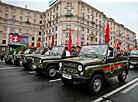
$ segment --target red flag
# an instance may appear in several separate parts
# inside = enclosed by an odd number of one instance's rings
[[[23,46],[21,44],[21,51],[23,51]]]
[[[69,39],[68,46],[68,50],[70,53],[72,43],[71,34],[71,28],[70,30]]]
[[[29,43],[27,43],[27,50],[29,47]]]
[[[127,50],[132,50],[129,48],[127,48]]]
[[[39,41],[37,39],[37,48],[41,47],[39,45]]]
[[[117,47],[119,47],[119,41],[118,39]]]
[[[108,43],[110,39],[109,40],[110,35],[109,28],[109,21],[108,19],[107,23],[105,35],[105,44],[109,44]]]
[[[54,46],[54,34],[52,37],[51,48],[51,50]]]

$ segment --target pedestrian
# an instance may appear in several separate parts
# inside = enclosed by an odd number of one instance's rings
[[[3,61],[4,54],[2,52],[1,55],[1,61]]]

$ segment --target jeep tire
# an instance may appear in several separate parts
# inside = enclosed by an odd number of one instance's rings
[[[31,67],[33,66],[32,62],[31,61],[29,64],[29,68],[28,69],[33,71],[35,69]]]
[[[63,77],[61,77],[61,81],[66,85],[72,85],[74,81],[71,79],[67,79]]]
[[[48,70],[44,70],[46,71],[44,72],[47,77],[52,78],[56,76],[57,72],[57,67],[53,65],[51,66],[50,66],[46,69]]]
[[[94,95],[98,94],[98,92],[99,94],[103,87],[103,77],[99,74],[97,74],[93,76],[91,80],[90,84],[89,88],[90,86],[90,92]]]
[[[127,76],[127,73],[126,68],[123,68],[123,70],[121,74],[117,76],[119,77],[118,78],[119,82],[124,82]]]

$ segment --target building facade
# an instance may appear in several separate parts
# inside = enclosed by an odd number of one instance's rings
[[[128,47],[132,49],[135,47],[135,32],[134,32],[127,28],[122,24],[117,23],[113,18],[111,18],[107,17],[104,13],[100,11],[86,3],[81,1],[82,0],[60,0],[57,2],[43,13],[42,12],[30,10],[26,8],[23,8],[2,3],[0,3],[0,51],[5,49],[6,51],[8,44],[7,46],[8,40],[8,35],[10,32],[14,33],[19,33],[19,35],[24,35],[28,37],[28,40],[31,47],[35,47],[37,39],[41,42],[41,46],[45,47],[50,46],[51,39],[53,34],[55,35],[55,45],[61,45],[66,46],[68,45],[69,35],[70,30],[71,28],[72,41],[72,45],[93,44],[104,43],[104,37],[105,25],[108,19],[110,23],[110,40],[109,44],[112,48],[113,47],[119,42],[121,49],[127,49]]]

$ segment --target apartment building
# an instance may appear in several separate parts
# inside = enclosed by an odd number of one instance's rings
[[[8,46],[8,34],[13,33],[18,33],[19,35],[23,35],[27,37],[28,37],[29,46],[32,47],[36,47],[37,41],[38,39],[40,42],[42,46],[43,25],[44,21],[44,16],[42,12],[31,10],[27,9],[27,5],[25,5],[25,8],[23,8],[7,4],[0,2],[0,52],[7,54]],[[13,48],[11,47],[10,46],[9,51],[13,51]]]
[[[28,37],[28,41],[30,46],[32,47],[36,47],[36,43],[38,39],[40,41],[40,45],[45,47],[50,46],[51,39],[53,34],[55,35],[55,45],[61,45],[66,46],[68,45],[69,35],[70,30],[71,28],[72,40],[72,45],[93,44],[104,43],[104,37],[105,25],[108,19],[110,22],[110,41],[109,43],[112,48],[113,46],[117,44],[118,40],[120,45],[121,49],[127,49],[128,47],[133,49],[135,46],[135,36],[136,36],[135,32],[134,32],[127,28],[122,24],[117,23],[114,19],[106,16],[103,12],[98,10],[90,5],[80,0],[59,0],[48,9],[44,12],[35,11],[33,10],[27,9],[27,6],[24,8],[19,7],[7,4],[0,2],[0,52],[4,52],[7,51],[8,45],[8,34],[13,33],[19,33],[19,35],[24,35]],[[10,48],[10,52],[14,49]]]
[[[117,43],[119,39],[119,44],[121,48],[122,49],[126,49],[129,47],[133,49],[135,46],[135,32],[132,31],[127,28],[122,24],[117,23],[113,18],[111,18],[107,17],[104,13],[100,11],[88,4],[79,0],[69,0],[71,1],[65,0],[61,0],[54,4],[53,6],[46,10],[45,15],[46,16],[45,21],[45,26],[44,30],[45,32],[44,45],[46,46],[50,46],[50,40],[53,34],[55,34],[55,44],[58,45],[66,45],[67,47],[69,36],[69,30],[71,27],[72,40],[72,44],[74,45],[79,44],[91,44],[104,43],[104,32],[106,21],[109,20],[110,22],[110,34],[111,36],[109,44],[112,47],[117,44]]]

